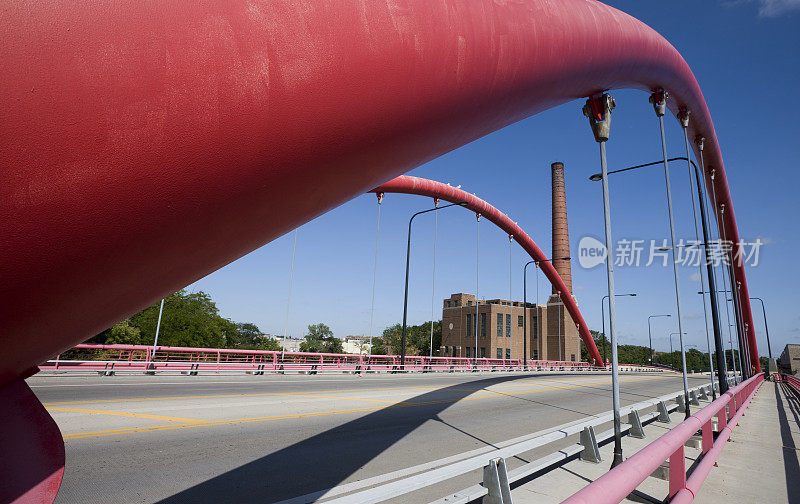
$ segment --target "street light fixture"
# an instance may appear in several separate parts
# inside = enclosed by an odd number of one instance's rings
[[[439,210],[454,206],[467,206],[467,201],[460,201],[460,202],[448,204],[440,207],[436,206],[433,208],[414,213],[410,218],[408,228],[407,251],[405,275],[405,284],[404,305],[402,331],[401,342],[401,370],[405,370],[406,343],[407,323],[407,312],[408,292],[409,274],[410,256],[411,238],[412,224],[415,217],[422,214]]]
[[[538,271],[540,262],[552,262],[561,260],[566,261],[572,260],[570,256],[560,258],[555,258],[529,261],[524,265],[523,272],[523,334],[523,369],[527,371],[527,342],[528,338],[527,327],[527,267],[534,263],[537,270],[536,285],[537,289],[536,300],[537,339],[540,343],[539,352],[537,356],[541,360],[541,339],[538,335],[539,322],[538,313],[539,291]]]
[[[604,367],[605,365],[606,358],[605,345],[606,340],[605,331],[605,314],[604,316],[605,300],[610,297],[606,294],[601,300],[601,312],[602,322],[603,344],[603,351]],[[614,294],[615,297],[620,297],[624,296],[629,297],[635,297],[638,295],[635,293],[626,293],[624,294]]]
[[[674,349],[672,341],[672,337],[675,335],[679,335],[681,333],[677,332],[671,332],[669,336],[670,342],[670,346],[671,352],[669,353],[674,353]],[[685,335],[689,333],[685,332],[683,334]]]
[[[652,343],[651,326],[650,322],[652,318],[667,317],[671,317],[671,314],[661,314],[659,315],[652,315],[648,317],[648,333],[649,337],[650,357],[650,362],[653,363],[654,361],[654,353]]]
[[[771,364],[773,359],[771,349],[771,344],[770,342],[766,315],[764,301],[759,297],[751,297],[750,300],[757,300],[761,303],[762,307],[762,311],[765,325],[765,332],[767,340],[769,356],[769,362],[767,368],[766,376],[769,376],[770,371],[769,368]]]

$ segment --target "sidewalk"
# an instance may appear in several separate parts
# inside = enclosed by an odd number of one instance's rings
[[[694,502],[698,504],[725,503],[729,504],[776,503],[800,504],[800,400],[784,385],[765,381],[753,398],[718,460],[719,467],[714,467],[699,492]],[[603,461],[598,464],[575,460],[512,490],[513,503],[518,504],[557,504],[606,472],[612,457],[612,444],[599,447]],[[626,458],[639,451],[682,421],[683,413],[670,414],[672,424],[654,422],[645,427],[646,439],[623,438],[623,447]],[[623,503],[661,503],[668,493],[668,481],[652,476],[645,479]],[[687,468],[700,458],[700,444],[687,443],[685,450]],[[707,406],[708,401],[701,401],[701,407]]]
[[[800,402],[785,384],[764,382],[754,397],[739,424],[732,432],[731,440],[721,454],[717,465],[710,473],[695,499],[695,504],[709,504],[723,502],[730,504],[746,504],[758,502],[781,503],[800,503],[800,419]]]

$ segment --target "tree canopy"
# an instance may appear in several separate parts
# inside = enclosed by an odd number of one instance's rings
[[[305,341],[301,342],[300,349],[302,352],[323,353],[343,353],[343,347],[342,340],[335,337],[330,327],[322,323],[307,326],[308,332],[305,337]]]
[[[632,345],[618,345],[618,363],[626,364],[649,365],[650,351],[648,346]],[[709,366],[708,352],[702,352],[694,348],[686,350],[686,357],[687,371],[709,371]],[[671,367],[675,369],[682,369],[681,355],[679,350],[671,352],[655,352],[654,364]],[[602,332],[592,330],[591,333],[601,356],[603,356],[605,347],[605,356],[610,362],[611,356],[611,345],[608,339],[604,340]],[[585,361],[590,361],[587,348],[581,340],[581,358]],[[731,352],[727,349],[726,354],[729,369],[731,369]],[[738,360],[738,351],[734,354]]]
[[[280,345],[275,339],[268,337],[253,323],[237,323],[221,316],[217,307],[210,295],[202,291],[191,293],[181,290],[171,295],[165,299],[159,335],[158,345],[190,347],[280,350]],[[137,344],[152,345],[154,342],[160,304],[159,302],[124,320],[88,340],[89,343],[121,344]]]
[[[413,326],[407,326],[406,335],[406,355],[420,355],[425,356],[429,355],[430,349],[431,322],[429,321],[422,324]],[[374,344],[372,354],[379,355],[388,351],[392,354],[397,355],[401,354],[402,346],[402,325],[398,323],[388,327],[383,331],[379,346],[373,341]],[[441,321],[435,321],[433,328],[433,355],[437,357],[442,340],[441,329]]]

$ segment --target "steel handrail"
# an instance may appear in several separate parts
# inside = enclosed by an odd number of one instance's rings
[[[719,398],[637,453],[563,502],[562,504],[615,504],[621,502],[632,492],[666,460],[670,460],[669,498],[691,503],[697,490],[708,472],[691,475],[691,486],[687,485],[685,469],[684,443],[701,430],[704,459],[702,463],[712,464],[730,434],[729,423],[735,425],[752,396],[764,380],[763,373],[759,373],[723,394]],[[719,428],[721,433],[727,429],[727,435],[718,437],[716,443],[713,438],[711,420],[716,415],[719,419]],[[712,446],[717,449],[711,455]]]

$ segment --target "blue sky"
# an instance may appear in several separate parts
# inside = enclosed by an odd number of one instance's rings
[[[667,10],[663,1],[623,0],[606,2],[644,21],[670,40],[692,67],[710,106],[723,151],[741,235],[745,240],[763,240],[759,265],[747,271],[751,294],[766,300],[774,354],[778,355],[786,343],[800,343],[797,251],[800,245],[797,233],[800,141],[797,104],[800,78],[800,0],[710,1],[672,0]],[[577,242],[583,235],[603,236],[601,185],[587,179],[599,169],[598,150],[576,101],[526,119],[415,169],[411,174],[463,186],[512,216],[550,255],[550,162],[565,162],[572,256],[577,258]],[[337,336],[369,333],[377,206],[375,195],[364,195],[299,228],[288,333],[299,337],[307,325],[321,321],[331,326]],[[254,321],[265,333],[284,333],[292,241],[289,233],[188,287],[212,293],[223,315],[237,321]],[[668,334],[677,330],[671,267],[617,268],[617,292],[637,292],[638,297],[619,299],[617,306],[621,343],[647,344],[647,315],[672,312],[673,317],[653,320],[654,347],[668,350]],[[387,195],[382,210],[373,333],[401,320],[407,220],[413,212],[432,206],[432,200],[414,196]],[[662,168],[656,167],[610,180],[614,239],[660,239],[669,237]],[[436,318],[441,317],[441,300],[453,292],[475,292],[475,215],[457,207],[440,212],[435,291]],[[614,91],[617,103],[608,150],[611,169],[661,159],[657,121],[644,92]],[[428,214],[415,221],[410,288],[409,322],[420,323],[431,317],[433,216]],[[509,297],[509,243],[506,235],[484,220],[480,226],[480,298]],[[600,299],[606,292],[604,267],[586,270],[573,261],[574,293],[591,328],[601,328]],[[680,269],[686,344],[704,348],[706,340],[696,267]],[[673,164],[671,172],[678,238],[695,239],[687,172],[684,164]],[[522,299],[522,266],[528,259],[516,244],[511,251],[511,296]],[[684,155],[682,134],[675,120],[667,118],[667,140],[669,156]],[[754,303],[760,354],[767,355],[760,307]],[[541,302],[545,301],[551,287],[540,277]],[[529,298],[535,298],[536,278],[529,273]]]

